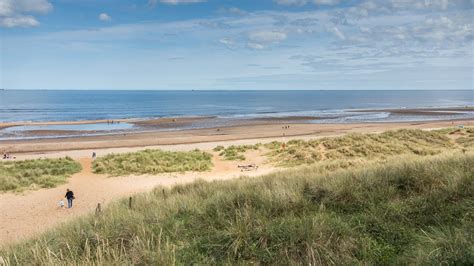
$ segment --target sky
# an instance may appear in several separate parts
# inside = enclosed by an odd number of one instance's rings
[[[0,0],[0,86],[6,89],[62,89],[201,90],[344,90],[474,89],[473,0],[221,0]]]

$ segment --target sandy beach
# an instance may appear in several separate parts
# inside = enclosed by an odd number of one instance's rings
[[[61,138],[49,138],[26,140],[8,140],[0,141],[0,151],[8,151],[13,154],[24,153],[40,153],[56,151],[82,150],[84,149],[99,150],[107,148],[134,147],[141,147],[161,145],[171,145],[251,139],[259,139],[278,138],[284,140],[293,137],[301,137],[324,136],[343,134],[353,132],[365,133],[370,132],[381,132],[386,130],[402,128],[415,128],[424,129],[448,127],[463,125],[468,126],[472,125],[474,120],[468,120],[431,121],[417,122],[389,123],[366,123],[344,124],[314,124],[302,123],[297,120],[287,121],[265,121],[259,123],[255,121],[247,124],[233,126],[213,128],[166,131],[154,131],[139,133],[129,133],[93,136],[85,136]],[[162,123],[154,120],[145,123]],[[43,132],[48,136],[54,132]],[[282,128],[286,125],[291,125],[286,129]]]
[[[259,151],[249,153],[245,162],[225,161],[211,150],[218,145],[238,145],[270,142],[274,140],[285,141],[293,139],[305,139],[341,135],[354,132],[362,133],[375,132],[404,128],[419,129],[435,129],[461,125],[474,127],[474,120],[465,120],[461,121],[446,121],[407,123],[371,123],[349,124],[292,124],[285,130],[281,123],[239,126],[220,128],[130,134],[53,139],[4,141],[0,141],[0,150],[8,150],[18,160],[40,158],[55,158],[69,156],[81,163],[83,170],[69,179],[68,183],[51,189],[42,189],[20,193],[0,193],[0,212],[3,216],[0,220],[0,245],[7,245],[37,234],[78,216],[93,212],[98,203],[104,204],[117,199],[130,196],[136,193],[150,190],[157,186],[170,186],[192,182],[198,179],[209,181],[238,178],[244,175],[251,177],[277,171],[279,168],[265,162],[265,158]],[[213,153],[214,168],[210,172],[193,173],[129,176],[111,178],[91,173],[91,153],[96,152],[99,157],[107,154],[137,151],[148,148],[156,148],[165,150],[180,151],[199,149]],[[78,197],[72,210],[59,209],[56,204],[64,195],[66,188],[71,188]],[[242,173],[237,165],[255,163],[261,167],[256,171]]]

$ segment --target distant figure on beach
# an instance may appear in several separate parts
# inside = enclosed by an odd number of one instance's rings
[[[67,191],[65,195],[66,200],[67,198],[68,208],[72,208],[73,204],[73,200],[75,199],[74,194],[71,190],[67,189]]]
[[[96,157],[96,153],[94,151],[92,154],[92,159],[95,159]]]

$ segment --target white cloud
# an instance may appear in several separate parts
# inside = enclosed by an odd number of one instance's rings
[[[305,0],[275,0],[276,3],[280,5],[304,5],[309,1]]]
[[[231,15],[242,16],[248,14],[246,11],[236,7],[231,7],[227,8],[220,8],[218,11],[219,14],[226,15]]]
[[[159,2],[163,4],[174,5],[184,4],[188,4],[205,2],[208,0],[150,0],[148,1],[149,5],[155,5]]]
[[[471,0],[366,0],[358,4],[358,8],[369,10],[375,10],[382,11],[393,10],[391,11],[400,10],[420,10],[424,9],[439,10],[446,10],[452,7],[472,7],[474,2]],[[295,6],[303,6],[308,4],[332,6],[335,6],[341,3],[341,0],[275,0],[273,1],[280,5]]]
[[[31,27],[39,25],[39,23],[36,18],[30,14],[45,14],[51,11],[53,8],[52,4],[47,0],[0,0],[0,27]]]
[[[39,23],[34,17],[30,16],[23,16],[18,16],[1,18],[0,22],[0,26],[9,28],[14,27],[33,27],[39,25]]]
[[[98,20],[105,21],[107,22],[112,20],[111,16],[106,13],[102,13],[100,14],[99,14],[98,18],[100,19]]]
[[[335,5],[339,4],[339,0],[314,0],[312,1],[314,4],[323,5]]]
[[[338,38],[342,40],[346,40],[346,37],[343,32],[340,31],[337,27],[333,27],[332,31]]]
[[[275,31],[269,31],[264,30],[260,31],[257,31],[249,33],[248,38],[252,41],[260,43],[273,43],[282,41],[286,39],[287,38],[287,34],[283,32]]]
[[[309,3],[312,3],[318,5],[335,5],[339,4],[340,1],[338,0],[275,0],[276,3],[280,5],[291,5],[300,6],[305,5]]]
[[[265,46],[261,44],[257,43],[253,43],[251,42],[247,44],[248,48],[256,50],[260,50],[265,49]]]
[[[389,1],[391,6],[396,9],[403,9],[414,8],[418,9],[429,8],[439,9],[446,10],[448,7],[448,0],[434,0],[424,1],[402,0],[392,0],[390,1]]]
[[[237,47],[237,45],[234,40],[227,38],[223,38],[219,40],[219,43],[225,46],[230,49],[236,49]]]
[[[15,0],[15,6],[16,4],[18,10],[22,12],[29,13],[29,12],[34,13],[40,13],[44,14],[47,13],[53,9],[53,7],[51,3],[50,3],[46,0]]]
[[[256,31],[249,33],[247,37],[249,41],[246,46],[251,49],[260,50],[264,49],[269,46],[273,44],[276,44],[286,39],[287,39],[287,34],[284,32],[276,31],[262,30],[260,31]]]
[[[7,16],[12,14],[13,12],[13,5],[12,1],[4,0],[0,0],[0,16]]]

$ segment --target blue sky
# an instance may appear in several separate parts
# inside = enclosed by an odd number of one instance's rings
[[[288,89],[474,89],[473,30],[474,0],[241,0],[115,0],[0,0],[1,59],[0,80],[2,88],[14,89]]]

